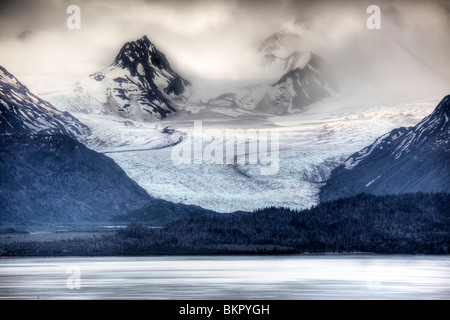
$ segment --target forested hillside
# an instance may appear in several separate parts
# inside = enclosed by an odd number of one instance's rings
[[[251,254],[318,253],[343,253],[350,252],[448,254],[450,246],[450,195],[445,193],[433,194],[410,194],[378,196],[365,194],[324,203],[307,210],[297,211],[281,208],[268,208],[249,213],[216,215],[209,217],[186,218],[172,223],[164,228],[151,228],[138,224],[132,224],[114,234],[98,237],[94,240],[78,239],[40,243],[22,242],[11,244],[3,251],[2,255],[141,255],[164,254]]]

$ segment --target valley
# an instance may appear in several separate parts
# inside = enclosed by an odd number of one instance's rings
[[[174,143],[194,129],[194,119],[180,115],[149,123],[126,120],[113,116],[88,114],[71,111],[82,122],[89,126],[92,132],[90,147],[111,157],[124,169],[126,173],[152,196],[170,201],[198,205],[208,209],[221,212],[248,211],[269,206],[284,206],[297,209],[308,208],[318,203],[319,190],[333,169],[345,161],[347,157],[371,143],[378,137],[395,128],[412,126],[416,124],[433,110],[441,98],[436,99],[402,102],[398,99],[365,102],[359,98],[344,96],[340,99],[331,99],[311,105],[306,112],[274,116],[244,117],[226,117],[221,115],[209,116],[202,123],[204,132],[210,129],[222,130],[238,128],[275,129],[279,131],[280,140],[279,153],[279,169],[277,174],[269,176],[260,175],[260,165],[193,164],[189,165],[176,165],[171,160],[171,154]]]

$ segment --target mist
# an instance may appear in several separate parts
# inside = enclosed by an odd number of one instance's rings
[[[110,64],[124,43],[135,40],[145,35],[166,55],[176,71],[188,79],[203,79],[214,81],[276,81],[279,74],[261,65],[261,53],[257,51],[262,42],[276,32],[283,30],[298,35],[298,39],[289,49],[300,51],[312,51],[324,58],[342,84],[354,85],[359,83],[378,91],[423,92],[423,96],[448,94],[450,79],[446,70],[450,70],[450,7],[446,1],[353,1],[193,1],[148,1],[142,0],[124,1],[42,1],[20,0],[0,4],[0,63],[23,82],[38,91],[47,90],[86,78],[90,73],[100,70]],[[77,4],[81,10],[81,30],[69,30],[66,26],[67,6]],[[381,10],[381,30],[370,30],[365,26],[369,14],[365,11],[370,4],[377,4]]]

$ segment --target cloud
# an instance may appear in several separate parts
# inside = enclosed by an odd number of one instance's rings
[[[372,32],[366,28],[366,8],[374,1],[326,0],[319,1],[237,0],[183,0],[157,1],[133,0],[129,1],[107,0],[92,1],[84,0],[63,1],[49,0],[18,0],[0,4],[0,63],[20,78],[53,77],[60,78],[59,83],[69,82],[85,76],[104,67],[112,62],[123,43],[137,39],[146,34],[155,45],[166,54],[174,68],[188,78],[197,77],[220,79],[271,78],[260,65],[260,57],[257,53],[260,43],[275,32],[286,28],[301,34],[297,49],[301,51],[313,51],[322,56],[345,76],[358,76],[378,86],[380,82],[391,85],[405,85],[409,82],[420,87],[420,76],[424,75],[429,84],[448,84],[448,76],[441,71],[450,69],[450,41],[448,35],[450,16],[449,5],[444,1],[376,1],[382,9],[382,30]],[[74,3],[81,7],[81,30],[67,30],[66,25],[66,7]]]
[[[16,35],[16,38],[22,41],[26,41],[32,34],[33,32],[28,30],[24,30],[26,31],[23,31]]]

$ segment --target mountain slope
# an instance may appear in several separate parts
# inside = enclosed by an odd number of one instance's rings
[[[130,215],[130,219],[146,219],[146,221],[169,221],[182,217],[184,213],[199,214],[212,212],[198,207],[184,205],[153,198],[133,180],[127,176],[124,170],[112,159],[88,148],[77,140],[89,132],[87,127],[67,112],[63,113],[33,94],[12,75],[0,66],[0,112],[0,224],[39,223],[48,223],[100,221],[104,222],[109,221],[117,215],[124,215],[128,212],[144,208],[146,213]]]
[[[136,210],[130,211],[124,214],[120,214],[113,217],[113,221],[118,222],[128,222],[126,223],[135,222],[149,224],[153,226],[164,226],[181,218],[196,218],[217,216],[221,216],[222,214],[194,205],[189,205],[178,203],[176,203],[154,198],[149,204]]]
[[[304,111],[310,105],[332,95],[339,90],[334,78],[322,58],[316,54],[311,52],[296,52],[296,51],[284,58],[274,56],[277,63],[274,62],[268,63],[273,65],[277,70],[276,74],[282,74],[274,84],[266,84],[248,85],[220,95],[208,101],[208,107],[210,111],[217,107],[222,107],[230,109],[236,108],[235,113],[247,114],[247,110],[255,111],[254,115],[261,115],[263,113],[271,115],[278,114],[284,114],[297,111]]]
[[[323,59],[317,55],[311,52],[294,52],[284,59],[286,73],[271,87],[267,91],[264,97],[258,105],[258,109],[265,112],[283,114],[295,110],[302,110],[311,104],[331,95],[335,91],[337,91],[337,87],[330,75],[325,71]]]
[[[10,222],[17,223],[23,221],[36,221],[48,223],[60,222],[105,221],[109,220],[112,215],[139,208],[151,200],[150,196],[130,178],[125,173],[111,158],[89,149],[74,139],[65,135],[57,134],[53,135],[0,135],[0,205],[2,209],[0,219],[1,223]]]
[[[123,117],[138,120],[160,119],[176,112],[171,99],[183,93],[190,83],[173,71],[165,55],[154,46],[146,36],[135,41],[126,43],[122,48],[111,65],[102,70],[91,75],[91,79],[99,82],[101,99],[106,95],[105,105],[110,112]]]
[[[49,103],[41,99],[29,91],[26,87],[4,68],[0,66],[0,134],[11,134],[15,133],[28,134],[65,134],[75,138],[79,139],[89,134],[90,129],[79,121],[68,112],[62,112],[58,110]]]
[[[174,203],[152,197],[134,181],[128,177],[124,171],[113,159],[89,149],[74,139],[65,135],[57,134],[53,135],[0,135],[0,208],[0,224],[42,223],[46,224],[63,223],[106,222],[112,221],[126,223],[133,221],[144,221],[155,226],[161,226],[180,218],[198,216],[207,216],[217,213],[197,206]]]
[[[260,45],[257,52],[263,55],[262,59],[262,63],[264,66],[268,66],[272,64],[283,56],[297,46],[301,38],[298,34],[288,30],[281,30],[274,33],[263,41]]]
[[[378,194],[390,194],[422,191],[423,192],[450,192],[450,96],[445,96],[431,114],[414,127],[395,129],[377,139],[374,143],[349,157],[344,164],[333,170],[326,184],[321,188],[320,197],[322,202],[363,192]]]

